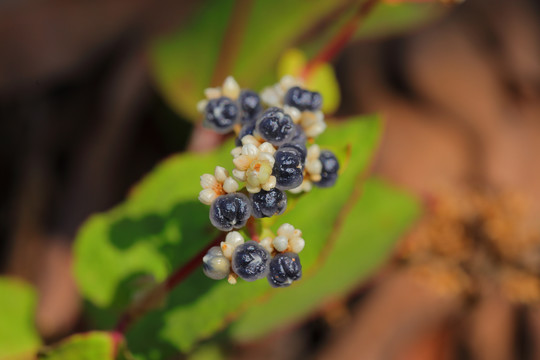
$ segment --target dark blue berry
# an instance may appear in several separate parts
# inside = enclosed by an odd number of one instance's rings
[[[252,210],[250,202],[247,196],[242,193],[231,193],[233,194],[222,195],[216,198],[212,204],[210,210],[210,221],[216,228],[222,231],[229,231],[235,229],[239,229],[245,226],[249,217],[251,216]]]
[[[274,188],[269,191],[261,190],[260,192],[249,195],[252,202],[253,216],[257,218],[270,217],[281,214],[285,211],[287,204],[287,197],[285,193],[275,188]]]
[[[339,163],[336,157],[332,152],[327,150],[322,150],[319,159],[322,164],[321,179],[319,182],[313,183],[319,187],[329,187],[334,185],[338,177]]]
[[[250,123],[244,124],[240,131],[238,135],[235,140],[235,145],[238,146],[242,146],[242,144],[241,140],[244,136],[249,135],[253,135],[253,134],[255,127],[255,123],[254,122]]]
[[[305,144],[301,143],[288,143],[279,147],[280,150],[293,149],[294,149],[299,152],[301,156],[301,160],[302,164],[304,164],[306,159],[307,153],[307,148]]]
[[[255,241],[249,241],[236,247],[232,256],[232,267],[234,272],[241,278],[247,281],[254,281],[263,278],[268,274],[270,258],[269,252]]]
[[[304,165],[302,161],[302,154],[296,149],[292,147],[286,147],[284,148],[279,148],[274,155],[275,161],[272,174],[276,177],[276,187],[281,190],[289,190],[297,187],[303,182],[303,175]]]
[[[272,287],[286,287],[291,285],[293,281],[299,280],[302,275],[302,268],[298,254],[290,252],[278,254],[271,260],[269,267],[269,272],[267,277],[268,281]]]
[[[294,136],[295,130],[294,124],[290,116],[286,114],[281,109],[274,107],[266,110],[257,121],[256,128],[257,133],[266,141],[270,142],[272,145],[279,146],[289,141]]]
[[[302,111],[308,110],[309,111],[315,111],[320,109],[322,105],[322,96],[317,92],[312,92],[308,90],[296,86],[289,89],[285,95],[284,102],[287,105],[292,106]]]
[[[258,115],[262,111],[262,107],[259,95],[251,90],[243,90],[240,95],[238,101],[239,102],[242,114],[241,119],[242,124],[250,123],[255,121]]]
[[[226,97],[221,97],[219,98],[209,100],[205,108],[204,119],[203,123],[206,127],[210,128],[219,133],[226,133],[231,131],[238,118],[239,112],[238,105],[230,99]]]

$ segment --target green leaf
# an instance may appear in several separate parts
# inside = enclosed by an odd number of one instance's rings
[[[82,228],[75,242],[75,274],[82,294],[91,305],[92,311],[100,327],[112,327],[119,314],[137,295],[141,276],[151,276],[160,281],[202,249],[216,234],[208,220],[208,208],[197,201],[200,174],[211,172],[217,164],[231,168],[230,150],[233,144],[229,141],[221,150],[205,155],[185,154],[171,157],[160,165],[135,188],[125,203],[106,213],[93,216]],[[266,281],[251,283],[241,281],[233,287],[225,281],[214,281],[207,278],[200,271],[196,271],[171,292],[165,307],[148,314],[135,323],[127,335],[129,347],[136,354],[149,359],[156,359],[179,351],[187,352],[200,340],[211,336],[228,325],[230,321],[249,309],[255,300],[272,291]],[[291,195],[291,208],[277,221],[276,227],[294,215],[293,225],[302,230],[309,244],[301,255],[306,271],[315,263],[343,207],[347,203],[357,184],[358,177],[367,167],[380,137],[382,123],[374,116],[333,123],[317,141],[322,147],[332,149],[341,161],[343,171],[335,187],[328,189],[315,189],[312,194],[295,199]]]
[[[36,294],[33,288],[29,285],[21,281],[12,278],[0,277],[0,360],[25,359],[32,358],[41,343],[40,338],[34,324],[35,311],[37,300]]]
[[[240,318],[231,325],[230,332],[232,337],[244,341],[259,337],[270,331],[296,322],[318,308],[326,302],[346,294],[352,288],[356,286],[386,259],[392,246],[397,238],[409,225],[419,212],[418,203],[409,195],[395,189],[378,180],[369,180],[362,187],[357,189],[358,193],[350,199],[349,204],[342,213],[344,217],[341,226],[332,228],[322,252],[323,259],[314,266],[305,271],[302,279],[286,289],[274,289],[274,295],[263,302],[252,307]],[[299,209],[295,209],[288,221],[296,225]],[[304,255],[303,251],[300,255],[305,270]],[[310,247],[311,242],[307,242],[306,248]]]
[[[87,333],[73,335],[65,339],[55,346],[49,347],[42,349],[38,355],[38,359],[43,360],[126,360],[131,358],[125,347],[125,343],[121,335],[113,333],[101,332],[94,331]]]
[[[251,11],[243,15],[248,17],[246,27],[240,37],[241,44],[231,73],[239,82],[241,86],[257,89],[275,80],[275,67],[280,57],[286,49],[306,45],[311,56],[321,49],[349,17],[350,13],[356,9],[357,3],[346,0],[327,1],[323,0],[300,1],[278,0],[255,0]],[[200,7],[181,28],[152,42],[149,51],[152,73],[158,89],[170,105],[182,116],[194,121],[200,117],[196,110],[196,104],[203,96],[203,90],[209,86],[217,63],[223,39],[233,7],[233,0],[205,1]],[[432,4],[379,4],[358,31],[358,36],[365,37],[376,35],[386,35],[392,32],[401,31],[430,19],[442,12],[443,7]],[[332,74],[324,70],[324,78],[331,78]],[[349,14],[342,10],[350,8]]]

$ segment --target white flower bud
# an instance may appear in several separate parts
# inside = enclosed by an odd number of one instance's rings
[[[233,178],[229,177],[227,178],[226,178],[223,184],[223,188],[225,192],[230,193],[236,192],[239,188],[239,185]]]
[[[280,252],[287,250],[288,246],[288,238],[283,236],[277,236],[273,241],[273,245],[276,250]]]
[[[226,180],[229,175],[228,171],[224,168],[220,166],[216,166],[214,173],[215,175],[216,180],[222,183]]]
[[[214,187],[214,186],[218,185],[218,183],[216,179],[213,175],[209,174],[204,174],[200,176],[200,184],[202,188],[207,189]]]
[[[232,76],[228,76],[225,80],[223,84],[222,89],[223,95],[230,98],[234,100],[236,100],[240,94],[240,87],[236,81]]]

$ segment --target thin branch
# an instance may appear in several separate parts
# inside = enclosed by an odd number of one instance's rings
[[[246,229],[251,239],[252,240],[257,242],[261,241],[260,240],[256,227],[256,221],[254,217],[250,217],[246,225]]]
[[[118,333],[123,334],[132,323],[147,312],[159,306],[166,297],[169,292],[171,291],[196,269],[197,269],[202,262],[203,257],[211,247],[219,245],[225,238],[226,233],[220,233],[204,248],[174,272],[163,282],[155,287],[141,298],[133,303],[120,317],[114,331]]]
[[[303,79],[307,79],[318,66],[325,62],[329,62],[336,57],[353,37],[362,21],[367,17],[379,0],[367,0],[361,4],[351,18],[340,30],[313,59],[311,59],[305,67],[301,76]]]
[[[227,76],[231,74],[242,44],[242,40],[250,17],[250,13],[253,6],[253,0],[236,0],[222,41],[217,61],[212,78],[211,83],[212,86],[219,86]]]

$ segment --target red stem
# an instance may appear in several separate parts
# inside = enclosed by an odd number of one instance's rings
[[[257,232],[255,219],[254,217],[250,217],[247,222],[246,227],[248,233],[251,239],[252,240],[257,242],[261,241]]]
[[[219,245],[225,238],[226,233],[220,233],[204,248],[200,252],[195,255],[186,263],[169,276],[161,285],[154,288],[154,291],[150,291],[145,297],[145,299],[150,299],[154,298],[156,292],[160,292],[164,290],[167,293],[171,291],[196,269],[202,263],[202,259],[211,247]],[[146,311],[144,307],[142,309],[136,306],[130,308],[121,315],[114,331],[118,333],[123,334],[134,321]],[[139,302],[143,306],[147,304],[147,303],[144,299]]]
[[[304,68],[300,78],[304,79],[308,79],[314,70],[322,63],[329,62],[336,57],[355,34],[362,20],[369,14],[372,9],[378,2],[378,0],[367,0],[359,6],[357,10],[351,18],[340,30],[315,57],[308,62]]]

